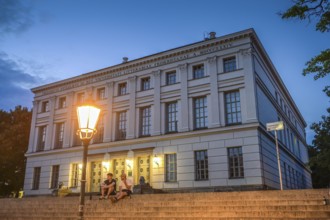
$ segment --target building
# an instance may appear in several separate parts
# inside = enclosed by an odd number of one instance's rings
[[[97,128],[98,132],[89,146],[87,171],[87,192],[97,192],[106,173],[113,172],[116,179],[123,169],[137,185],[141,176],[154,188],[166,190],[197,190],[262,189],[280,189],[274,134],[266,131],[266,123],[282,120],[286,128],[278,134],[284,189],[311,188],[311,173],[306,165],[308,158],[305,130],[306,123],[253,29],[218,37],[212,32],[208,38],[202,41],[130,61],[126,57],[121,64],[92,72],[32,89],[34,94],[33,111],[29,147],[26,153],[27,161],[24,189],[27,195],[49,194],[61,181],[75,192],[79,192],[80,168],[83,152],[80,140],[76,134],[77,128],[76,108],[87,96],[91,96],[102,110]]]

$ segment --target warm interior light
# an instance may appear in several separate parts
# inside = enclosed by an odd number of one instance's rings
[[[105,169],[108,171],[110,167],[110,162],[106,161],[102,161],[102,165],[104,168]]]
[[[83,165],[81,164],[78,165],[78,166],[81,171]]]
[[[131,170],[133,166],[133,161],[130,159],[126,159],[126,164],[129,170],[130,169]]]
[[[90,139],[92,138],[96,130],[95,129],[98,119],[100,113],[100,109],[97,108],[93,106],[85,105],[86,106],[81,106],[77,108],[78,122],[79,128],[79,132],[78,130],[81,139],[83,140]]]

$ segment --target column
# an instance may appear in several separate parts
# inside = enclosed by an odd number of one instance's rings
[[[211,91],[210,98],[210,102],[208,102],[208,106],[207,106],[209,114],[209,128],[219,127],[220,125],[220,114],[219,101],[218,84],[217,57],[215,56],[207,59],[208,63],[208,67],[210,82],[210,93]]]
[[[256,92],[255,88],[256,88],[255,76],[253,62],[252,54],[253,54],[252,48],[247,48],[249,49],[241,50],[241,54],[243,59],[242,63],[243,65],[245,75],[244,79],[246,99],[245,97],[245,103],[243,101],[241,106],[242,116],[246,115],[245,119],[242,117],[242,123],[257,122],[257,117]],[[246,105],[244,107],[243,104],[245,104]],[[246,111],[245,113],[242,111]]]
[[[67,97],[66,104],[67,111],[66,115],[66,119],[64,133],[64,139],[63,148],[67,148],[70,147],[70,143],[72,138],[72,129],[75,129],[73,128],[72,127],[72,123],[73,106],[74,96],[74,92],[70,92]]]
[[[162,117],[161,112],[160,93],[160,77],[161,71],[159,70],[154,72],[153,71],[154,81],[154,98],[153,105],[152,120],[152,124],[153,132],[151,135],[155,136],[156,135],[160,135],[161,133],[161,119]]]
[[[30,132],[29,141],[28,153],[33,152],[35,149],[36,137],[39,135],[35,133],[38,132],[38,129],[36,129],[36,117],[37,117],[39,101],[33,101],[33,108],[31,124],[31,128]]]
[[[181,79],[181,96],[180,115],[181,121],[180,119],[178,128],[179,132],[189,131],[189,116],[187,113],[189,108],[188,101],[188,66],[187,64],[183,64],[178,66],[179,68]]]
[[[47,150],[51,150],[53,146],[52,147],[53,141],[53,133],[55,124],[54,123],[55,106],[56,100],[56,96],[54,96],[50,98],[50,102],[49,105],[50,110],[48,124],[46,132],[46,136],[45,151]]]
[[[110,82],[108,83],[107,84],[107,89],[108,93],[107,98],[108,96],[107,109],[107,113],[104,119],[104,142],[110,142],[114,139],[112,138],[113,136],[112,126],[114,119],[113,121],[112,112],[113,103],[114,87],[114,82]]]
[[[130,97],[129,102],[128,119],[127,138],[128,139],[133,139],[137,136],[135,136],[136,118],[135,112],[136,104],[136,76],[131,76],[133,77],[129,77],[129,87]]]

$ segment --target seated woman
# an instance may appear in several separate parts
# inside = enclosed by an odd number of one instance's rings
[[[107,179],[102,183],[101,188],[101,197],[98,199],[105,199],[104,195],[106,194],[108,196],[105,198],[109,198],[111,194],[112,195],[113,195],[117,194],[115,193],[116,185],[116,181],[112,178],[113,176],[112,172],[107,174]]]
[[[112,197],[110,198],[112,202],[116,202],[121,199],[125,197],[126,196],[130,196],[132,193],[131,189],[132,187],[132,182],[129,178],[128,180],[125,173],[122,173],[121,176],[121,181],[119,187],[119,191],[115,197]]]

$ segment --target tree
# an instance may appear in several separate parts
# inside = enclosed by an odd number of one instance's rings
[[[26,153],[28,145],[32,112],[25,108],[20,107],[22,106],[18,106],[13,110],[7,112],[0,110],[0,178],[0,195],[3,196],[10,194],[11,191],[17,191],[23,188],[24,176],[26,161],[24,154]]]
[[[285,12],[280,14],[283,19],[287,19],[296,18],[302,20],[306,20],[307,18],[309,22],[315,19],[317,24],[315,25],[316,31],[319,31],[323,33],[330,32],[330,4],[329,0],[293,0],[294,5]],[[324,77],[330,73],[330,48],[324,50],[318,55],[314,57],[305,64],[306,66],[303,70],[303,75],[305,76],[309,74],[315,74],[314,79],[316,80]],[[330,97],[330,86],[326,86],[323,91]]]
[[[311,127],[314,130],[315,134],[313,142],[312,141],[313,146],[309,146],[310,163],[309,164],[313,173],[312,172],[313,182],[313,188],[322,188],[327,187],[330,182],[330,108],[327,109],[328,115],[326,116],[322,116],[322,121],[312,124]]]

